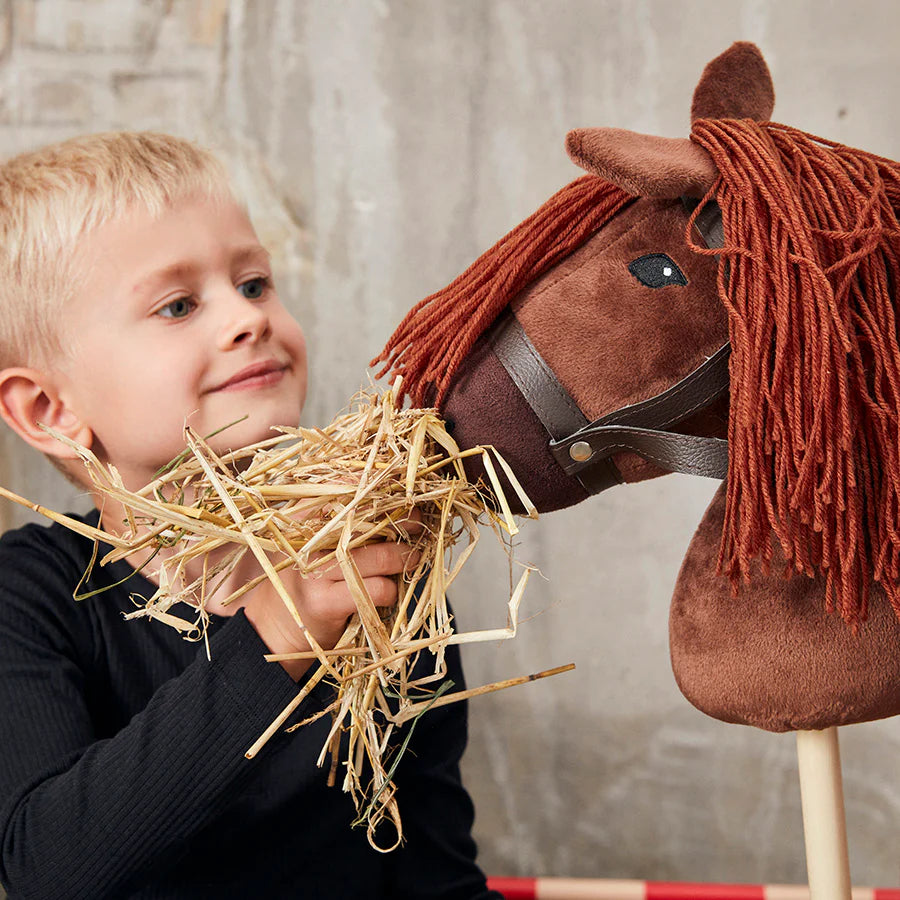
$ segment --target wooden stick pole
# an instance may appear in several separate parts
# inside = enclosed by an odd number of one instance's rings
[[[811,900],[851,900],[851,888],[837,726],[818,731],[798,731],[796,735],[809,886]]]

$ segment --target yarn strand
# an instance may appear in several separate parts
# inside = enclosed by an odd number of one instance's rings
[[[898,512],[900,501],[900,352],[892,294],[900,271],[900,230],[896,216],[900,164],[777,124],[738,120],[697,120],[691,138],[710,153],[721,176],[713,194],[722,211],[724,239],[718,289],[728,312],[732,346],[727,503],[718,567],[736,584],[749,577],[753,558],[766,558],[774,534],[793,572],[824,575],[827,604],[855,629],[865,619],[872,582],[880,583],[900,617]]]
[[[441,405],[460,363],[501,312],[522,289],[580,246],[634,197],[594,175],[584,175],[560,190],[527,219],[505,236],[446,287],[419,302],[400,323],[384,349],[369,365],[381,367],[375,377],[403,375],[403,389],[415,405]]]

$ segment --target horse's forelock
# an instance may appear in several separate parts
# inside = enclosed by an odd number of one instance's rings
[[[586,175],[567,185],[474,262],[468,269],[446,287],[424,299],[411,310],[392,335],[383,351],[370,365],[383,367],[376,375],[403,376],[402,390],[419,406],[429,403],[441,407],[457,370],[478,339],[517,295],[556,263],[579,247],[600,227],[634,198],[619,188],[593,175]]]

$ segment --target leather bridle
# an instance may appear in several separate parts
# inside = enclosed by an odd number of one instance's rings
[[[728,469],[728,442],[724,439],[682,434],[669,430],[728,393],[730,344],[726,344],[683,379],[654,397],[622,408],[589,422],[525,333],[512,311],[508,309],[486,336],[495,354],[550,436],[550,451],[568,476],[577,478],[591,495],[623,481],[611,457],[619,452],[632,452],[668,471],[724,479]],[[718,248],[723,245],[721,214],[716,203],[709,202],[697,217],[695,225],[708,247]],[[685,199],[684,203],[690,210],[698,201]]]

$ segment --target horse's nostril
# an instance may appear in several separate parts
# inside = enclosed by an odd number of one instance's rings
[[[444,426],[447,432],[452,435],[455,429],[456,424],[454,419],[447,417],[444,421]]]

